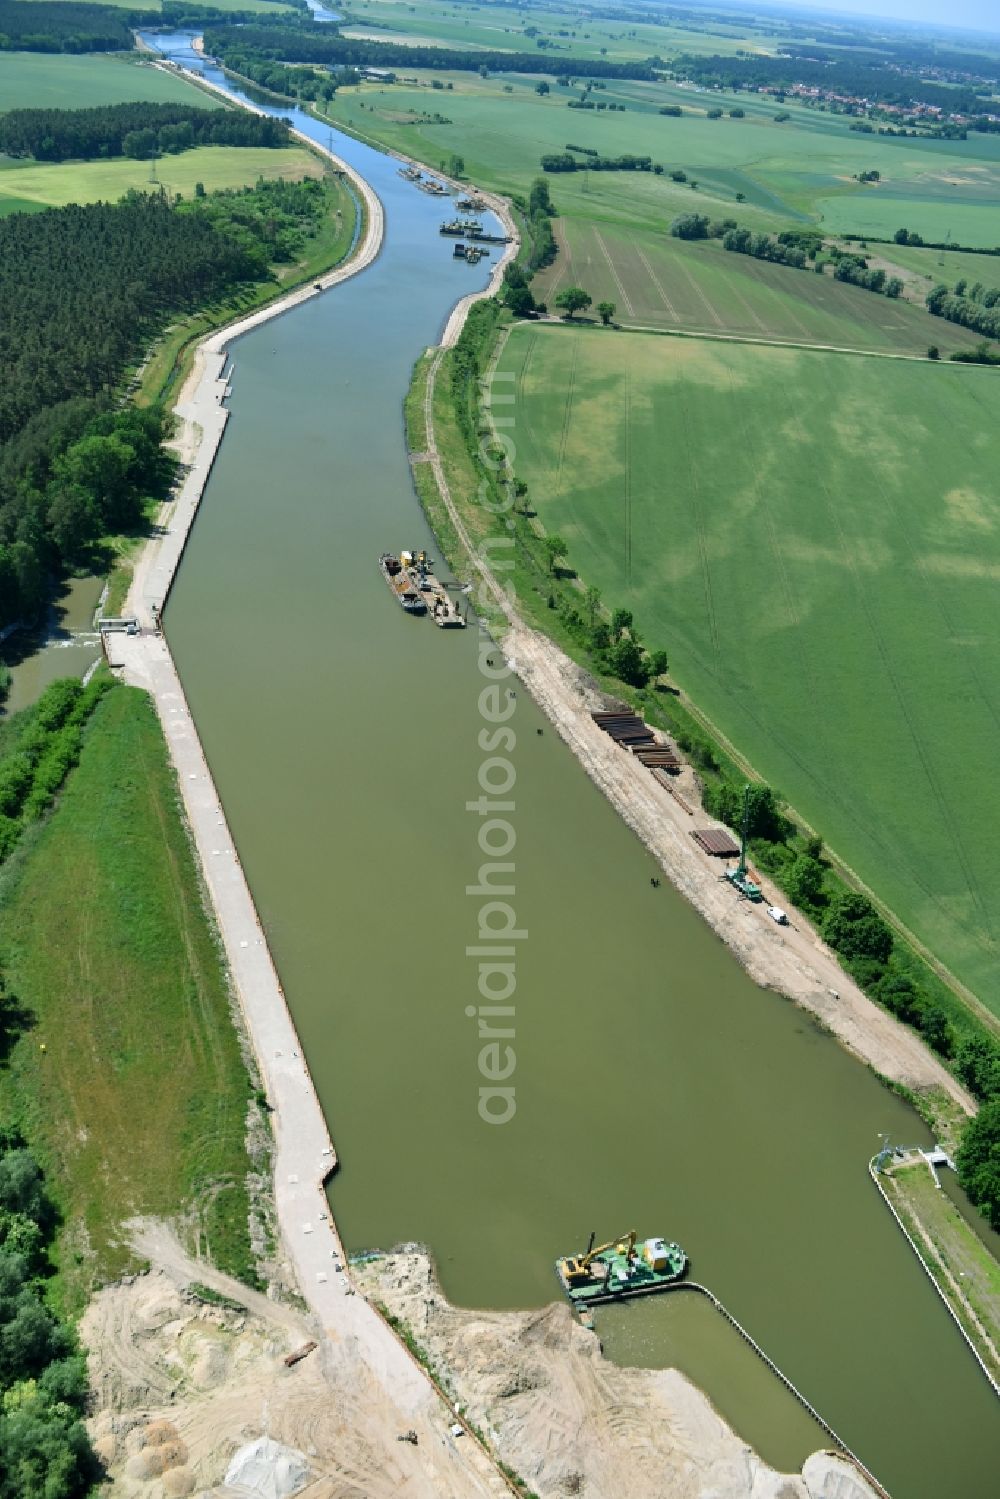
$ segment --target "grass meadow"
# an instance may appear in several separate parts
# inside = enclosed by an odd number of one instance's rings
[[[202,104],[206,107],[217,107],[209,95],[137,58],[120,56],[0,52],[0,112],[16,108],[77,108],[136,101]]]
[[[151,162],[122,158],[106,161],[41,164],[31,161],[11,161],[0,158],[0,215],[74,203],[116,201],[131,189],[146,190],[151,186]],[[278,149],[247,147],[206,146],[158,159],[155,165],[156,179],[169,193],[192,197],[199,181],[209,191],[253,185],[259,177],[298,180],[307,176],[323,176],[321,160],[300,146]]]
[[[616,304],[616,318],[621,324],[715,334],[730,333],[748,337],[925,356],[929,344],[938,343],[948,350],[974,346],[979,336],[930,316],[923,307],[901,299],[895,301],[809,270],[793,269],[725,251],[720,241],[683,241],[669,236],[570,218],[555,223],[561,251],[554,263],[536,278],[532,290],[550,307],[561,288],[580,284],[595,301],[608,300]]]
[[[1000,377],[990,370],[566,327],[515,327],[500,364],[517,377],[516,464],[546,529],[566,536],[571,565],[613,605],[630,606],[648,644],[667,648],[675,680],[952,972],[1000,1014],[996,975],[1000,894],[990,878],[996,818],[994,748],[1000,723],[1000,654],[996,649],[996,591],[1000,576],[1000,507],[994,480],[1000,464]]]
[[[244,1140],[249,1085],[234,1027],[220,953],[202,907],[199,877],[181,818],[177,789],[151,699],[138,689],[117,686],[98,705],[81,756],[52,814],[5,869],[0,907],[0,957],[7,986],[33,1018],[0,1073],[0,1119],[21,1118],[65,1218],[59,1241],[60,1282],[65,1303],[79,1308],[92,1285],[114,1277],[130,1264],[121,1224],[134,1213],[184,1216],[193,1236],[222,1267],[244,1276],[251,1272],[245,1179],[250,1166]]]

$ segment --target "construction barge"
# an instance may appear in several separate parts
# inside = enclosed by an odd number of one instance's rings
[[[397,557],[390,553],[383,553],[379,558],[379,566],[394,595],[405,612],[416,615],[429,613],[435,624],[441,629],[465,629],[466,622],[456,601],[451,598],[446,587],[433,573],[431,560],[425,551],[403,550]]]
[[[456,242],[453,248],[453,258],[465,260],[469,264],[478,264],[480,260],[491,253],[488,249],[479,245],[467,245],[462,242]]]
[[[657,1237],[647,1239],[638,1247],[636,1232],[631,1233],[594,1248],[594,1233],[585,1253],[557,1259],[554,1268],[569,1301],[579,1309],[652,1294],[667,1289],[681,1280],[688,1269],[688,1257],[679,1245]]]
[[[463,237],[483,243],[506,244],[510,242],[510,237],[503,234],[492,234],[485,231],[481,222],[474,219],[461,219],[457,218],[442,223],[439,227],[439,233],[444,236]]]
[[[379,567],[393,595],[406,614],[421,615],[427,613],[427,602],[415,586],[412,579],[399,558],[390,553],[382,553],[379,558]]]

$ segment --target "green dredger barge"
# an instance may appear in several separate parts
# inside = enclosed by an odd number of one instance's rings
[[[682,1278],[688,1266],[687,1256],[679,1245],[656,1238],[647,1239],[638,1247],[635,1231],[595,1248],[593,1233],[586,1253],[576,1256],[569,1256],[556,1261],[556,1272],[569,1299],[573,1304],[592,1306],[653,1293],[667,1288]]]

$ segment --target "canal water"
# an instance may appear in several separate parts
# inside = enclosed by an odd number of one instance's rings
[[[97,576],[66,579],[36,628],[15,630],[0,643],[0,661],[11,669],[11,689],[4,705],[5,713],[14,713],[34,702],[48,684],[59,677],[82,676],[101,658],[100,637],[93,623],[105,581]]]
[[[787,1000],[755,987],[693,909],[665,884],[652,888],[653,863],[512,678],[482,702],[478,631],[443,632],[395,607],[375,564],[381,550],[433,545],[411,485],[400,409],[414,358],[437,337],[453,303],[486,273],[457,263],[436,231],[442,208],[399,178],[394,160],[338,134],[335,147],[372,182],[386,206],[387,243],[371,270],[236,342],[232,417],[165,615],[167,631],[342,1161],[330,1198],[348,1249],[419,1239],[432,1247],[447,1296],[466,1306],[539,1306],[553,1298],[555,1256],[632,1229],[683,1242],[696,1278],[708,1284],[899,1499],[993,1493],[1000,1447],[998,1405],[871,1183],[866,1166],[883,1133],[911,1142],[928,1138],[916,1116]],[[615,1359],[687,1369],[739,1431],[773,1463],[792,1468],[825,1440],[697,1297],[670,1296],[601,1314],[598,1330]],[[502,1126],[480,1119],[477,966],[481,927],[517,926],[514,1034],[516,1115]],[[504,819],[513,831],[505,914],[480,886],[482,731],[508,707],[517,739]],[[295,122],[325,144],[329,130],[302,115]],[[148,38],[177,55],[185,39]]]

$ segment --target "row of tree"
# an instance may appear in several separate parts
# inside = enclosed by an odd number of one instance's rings
[[[797,268],[805,268],[808,263],[807,251],[797,245],[782,243],[777,237],[764,233],[755,233],[744,227],[737,227],[726,231],[722,238],[723,247],[729,251]]]
[[[959,295],[957,287],[954,293],[943,283],[937,285],[926,296],[926,306],[930,313],[970,329],[988,338],[1000,338],[1000,295],[992,293],[992,300],[986,301],[987,294],[984,290],[982,299],[971,297],[962,282],[963,292]]]
[[[290,141],[287,121],[242,110],[210,109],[170,103],[134,102],[79,109],[15,109],[0,115],[0,151],[11,157],[28,157],[47,162],[128,156],[144,158],[156,154],[177,152],[207,144],[234,146],[283,147]]]
[[[899,277],[889,276],[883,268],[869,268],[865,257],[837,252],[834,256],[834,279],[858,286],[878,294],[882,294],[892,299],[898,298],[903,289],[903,282]]]
[[[735,219],[711,220],[708,215],[693,212],[680,215],[671,222],[669,231],[672,236],[685,240],[695,240],[709,238],[720,238],[737,228]],[[677,175],[671,172],[672,178]]]
[[[162,193],[131,193],[119,203],[76,206],[0,218],[0,357],[5,371],[0,391],[0,625],[32,617],[42,604],[51,578],[88,557],[88,548],[109,532],[127,529],[139,520],[145,497],[163,494],[171,473],[162,456],[163,419],[158,412],[115,407],[114,399],[126,370],[171,316],[233,294],[239,288],[272,276],[271,263],[293,258],[319,226],[328,202],[325,184],[311,179],[302,183],[262,182],[255,188],[206,196],[187,203],[172,202]]]
[[[544,154],[540,162],[543,170],[550,173],[560,173],[591,170],[596,171],[629,171],[652,172],[659,175],[664,171],[662,165],[653,163],[649,156],[626,153],[615,157],[602,157],[588,152],[582,161],[571,154],[571,147],[564,152]]]
[[[25,827],[43,815],[79,757],[84,726],[102,697],[112,684],[108,678],[96,677],[84,688],[78,679],[60,679],[47,687],[30,713],[18,717],[19,730],[0,760],[0,864],[6,860],[18,842]]]
[[[986,1034],[967,1039],[959,1046],[955,1061],[955,1071],[980,1103],[979,1113],[965,1127],[956,1162],[960,1182],[970,1198],[982,1211],[994,1229],[1000,1231],[1000,1044]]]
[[[795,828],[785,815],[776,792],[764,784],[750,786],[747,830],[753,860],[778,883],[791,902],[813,919],[852,977],[869,995],[898,1018],[918,1030],[925,1041],[947,1060],[955,1051],[955,1035],[942,1006],[919,986],[904,958],[894,956],[894,934],[867,897],[852,891],[827,889],[829,867],[823,858],[822,841],[817,836],[798,841]],[[702,796],[705,809],[738,832],[743,827],[743,785],[723,778],[705,785]]]
[[[79,4],[72,0],[50,0],[42,7],[30,0],[0,0],[0,50],[78,53],[130,50],[134,43],[127,12],[115,7],[96,4]]]
[[[288,61],[367,69],[391,70],[398,67],[453,71],[498,72],[563,77],[580,76],[580,58],[513,52],[479,50],[473,51],[402,42],[378,42],[342,37],[333,25],[291,20],[280,25],[210,26],[204,31],[205,51],[229,66],[231,53]],[[615,62],[603,59],[586,62],[586,72],[596,78],[654,79],[653,63],[660,59]]]
[[[59,1217],[45,1187],[43,1176],[17,1129],[0,1130],[0,1454],[0,1499],[24,1499],[28,1496],[74,1499],[89,1492],[102,1475],[83,1423],[89,1394],[86,1364],[70,1328],[58,1319],[45,1302],[45,1284],[51,1273],[49,1252]],[[0,1053],[4,1050],[23,1013],[15,999],[0,986]]]

